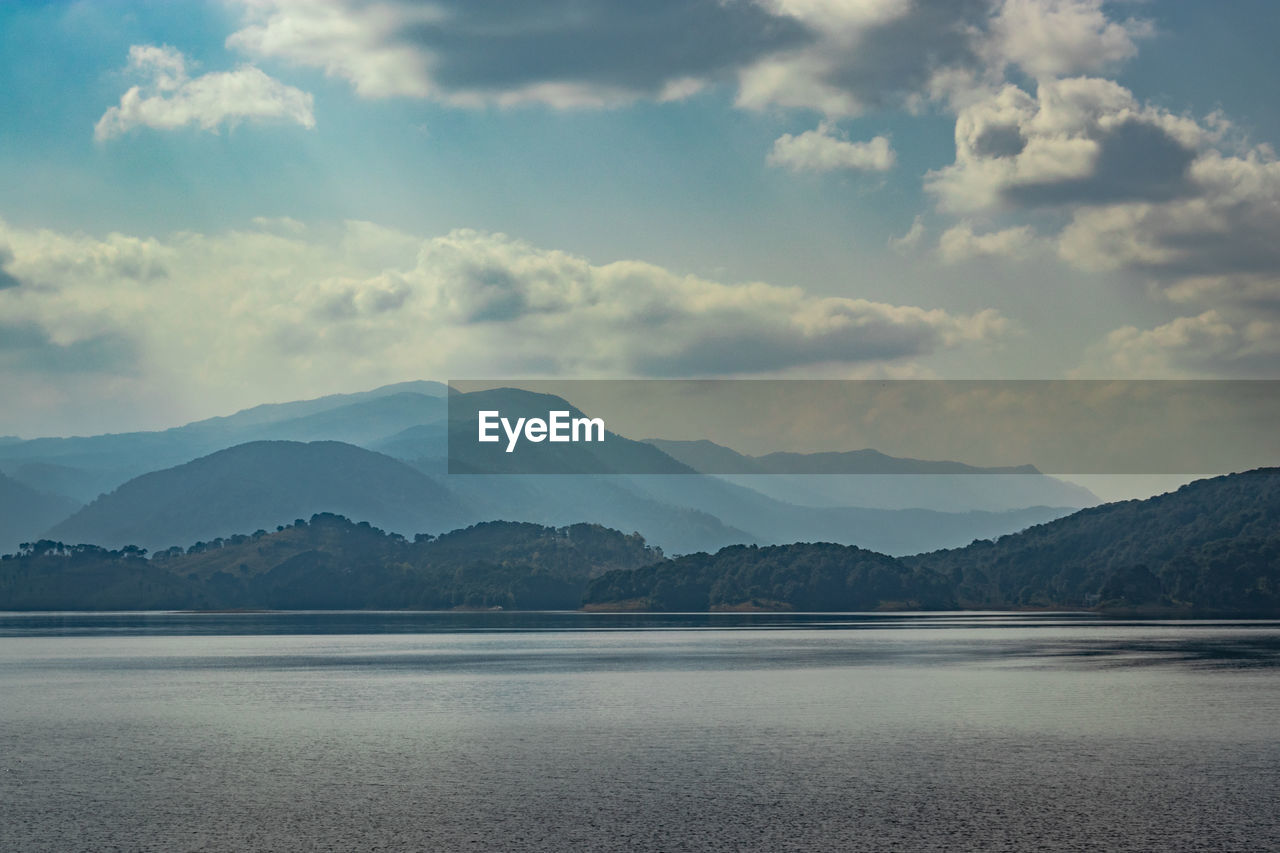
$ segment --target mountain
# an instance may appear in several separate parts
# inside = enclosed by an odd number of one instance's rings
[[[337,441],[364,446],[378,442],[393,434],[425,424],[443,422],[446,412],[446,404],[443,398],[405,391],[353,402],[314,413],[267,423],[247,425],[223,431],[224,437],[239,443],[264,440],[315,441]]]
[[[449,391],[447,384],[432,381],[416,380],[382,386],[369,391],[345,394],[335,394],[312,399],[275,404],[264,404],[240,411],[228,416],[215,417],[195,422],[188,426],[214,428],[218,427],[235,429],[266,425],[301,418],[350,405],[363,403],[389,396],[409,394],[443,399]]]
[[[433,382],[412,382],[392,385],[356,394],[332,395],[312,400],[259,406],[228,416],[208,419],[165,430],[64,438],[40,438],[0,444],[0,470],[36,489],[65,495],[84,503],[138,475],[172,466],[236,445],[258,440],[334,440],[357,444],[371,443],[415,425],[444,420],[445,413],[444,386]]]
[[[34,542],[19,555],[0,558],[0,610],[257,608],[302,609],[434,609],[471,608],[577,609],[589,579],[610,571],[647,565],[663,556],[639,538],[585,523],[556,529],[532,524],[493,522],[454,531],[436,538],[421,535],[412,540],[326,512],[270,532],[261,531],[163,551],[149,559],[136,548],[110,550],[90,545],[69,546],[49,540]]]
[[[391,455],[425,475],[436,495],[434,514],[454,525],[504,519],[559,526],[585,521],[639,533],[671,554],[717,549],[729,545],[822,541],[849,544],[897,555],[961,545],[977,538],[996,536],[1059,517],[1074,507],[1028,504],[995,511],[965,509],[992,494],[1014,495],[1023,484],[1047,478],[1036,475],[936,475],[941,492],[964,480],[1017,482],[985,492],[969,490],[944,511],[910,506],[884,508],[895,488],[928,475],[886,475],[884,487],[872,494],[847,488],[813,501],[785,493],[798,484],[808,494],[842,481],[862,481],[861,477],[765,474],[746,484],[701,474],[656,446],[609,432],[602,443],[525,443],[508,455],[503,443],[482,444],[475,441],[476,412],[495,409],[507,417],[546,417],[549,411],[567,411],[571,417],[588,417],[562,398],[508,388],[439,397],[435,383],[404,383],[365,393],[266,406],[165,431],[70,439],[39,439],[0,447],[0,468],[35,489],[83,498],[94,505],[64,524],[21,530],[17,542],[46,535],[110,545],[136,544],[154,547],[277,525],[319,511],[340,512],[406,533],[442,530],[411,512],[400,513],[374,499],[379,469]],[[172,511],[120,509],[130,501],[104,495],[136,478],[255,442],[336,440],[377,452],[348,475],[352,483],[365,483],[365,497],[323,491],[310,500],[242,495],[233,477],[202,484],[206,502],[222,516],[202,525],[175,522]],[[264,471],[282,464],[290,473],[271,487],[277,491],[310,475],[281,460],[260,460]],[[1082,497],[1039,489],[1022,497]],[[701,449],[735,455],[733,451],[705,442]],[[777,465],[783,454],[774,454],[755,465]],[[852,458],[893,460],[863,451]],[[866,500],[868,507],[840,501],[841,497]],[[189,506],[181,510],[192,518],[199,514]]]
[[[161,551],[148,560],[137,547],[107,548],[42,540],[0,560],[0,609],[273,607],[278,608],[438,608],[465,607],[697,610],[842,610],[1046,608],[1158,614],[1280,615],[1280,468],[1202,480],[1152,499],[1103,505],[1018,533],[960,548],[897,558],[852,546],[818,542],[771,546],[739,545],[667,559],[641,539],[595,525],[552,526],[494,521],[439,536],[405,537],[324,512],[280,527],[277,532],[242,533]]]
[[[501,519],[525,521],[554,526],[585,522],[641,533],[647,540],[671,553],[684,553],[722,547],[729,544],[760,541],[754,533],[727,522],[695,501],[671,501],[655,497],[636,487],[633,478],[604,475],[456,475],[440,478],[467,505],[477,508],[476,520]]]
[[[823,507],[851,506],[885,509],[930,509],[948,512],[986,511],[994,512],[1038,506],[1080,508],[1100,503],[1088,489],[1044,475],[1030,465],[984,468],[951,461],[933,461],[894,457],[872,450],[805,454],[777,452],[761,456],[748,456],[708,440],[675,441],[648,438],[649,443],[697,471],[744,486],[784,502],[802,506]]]
[[[694,554],[639,569],[606,574],[589,585],[584,602],[592,609],[804,609],[815,610],[959,607],[970,609],[1060,608],[1180,614],[1280,614],[1280,468],[1259,470],[1194,482],[1174,492],[1145,500],[1107,504],[991,541],[899,559],[824,543],[770,548],[729,547],[714,554]]]
[[[91,543],[115,549],[130,544],[153,549],[278,526],[323,511],[360,519],[401,534],[434,533],[464,525],[502,519],[560,526],[585,522],[650,533],[657,544],[678,553],[756,540],[749,532],[727,525],[706,511],[660,502],[628,488],[611,477],[431,476],[391,457],[342,443],[266,441],[239,445],[181,465],[137,477],[55,525],[24,530],[18,542],[44,537],[71,543]]]
[[[448,428],[446,423],[429,423],[411,426],[393,434],[365,444],[365,448],[407,461],[412,462],[427,473],[447,473],[447,446]]]
[[[984,468],[951,461],[934,461],[890,456],[871,449],[842,452],[824,452],[812,453],[776,452],[761,456],[748,456],[706,440],[682,441],[647,439],[649,443],[703,473],[720,474],[1033,474],[1040,473],[1031,465]]]
[[[129,544],[153,549],[278,526],[320,512],[332,512],[365,519],[378,526],[405,533],[438,532],[462,525],[472,514],[445,487],[402,462],[347,444],[326,441],[308,443],[265,441],[239,445],[178,466],[139,476],[96,500],[50,530],[47,537],[68,542],[83,542],[114,548]]]
[[[78,508],[79,504],[65,497],[43,493],[0,473],[0,553],[8,553],[17,549],[19,544],[35,538],[34,533],[43,531]]]
[[[1064,515],[1073,509],[1037,506],[1002,512],[943,512],[915,509],[891,510],[827,506],[816,508],[799,506],[716,477],[701,475],[657,446],[607,432],[604,442],[520,444],[509,454],[504,443],[482,444],[476,441],[477,413],[482,410],[500,411],[505,418],[546,417],[549,411],[567,411],[571,418],[587,416],[560,397],[507,388],[449,396],[449,485],[464,492],[470,504],[491,509],[496,517],[557,524],[583,520],[640,532],[672,553],[712,550],[731,544],[771,544],[815,540],[857,545],[897,555],[962,544],[978,537],[998,535]],[[438,471],[438,460],[420,460],[424,470]],[[411,437],[418,442],[427,436],[415,429]]]
[[[1069,514],[1073,509],[1041,506],[1000,512],[945,512],[923,509],[879,509],[859,507],[807,507],[791,504],[717,477],[701,475],[678,476],[641,476],[626,478],[631,487],[654,500],[678,506],[700,507],[731,526],[752,532],[754,540],[737,540],[744,543],[777,544],[801,541],[820,541],[853,545],[894,555],[903,555],[963,544],[977,538],[1001,535]]]
[[[1193,482],[1175,491],[1148,499],[1105,504],[992,541],[979,541],[963,548],[918,555],[904,561],[907,565],[944,574],[952,581],[958,601],[965,607],[1093,607],[1212,612],[1280,612],[1280,469],[1269,468]]]

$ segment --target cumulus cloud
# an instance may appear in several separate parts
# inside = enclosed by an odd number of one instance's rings
[[[1132,57],[1137,53],[1136,40],[1152,36],[1155,30],[1149,21],[1131,18],[1122,22],[1110,20],[1102,9],[1102,0],[1006,0],[992,24],[995,53],[1034,77],[1042,79],[1098,72]]]
[[[970,223],[964,222],[945,231],[939,239],[938,252],[943,261],[950,263],[985,257],[1012,258],[1022,257],[1030,253],[1037,245],[1037,240],[1030,226],[1019,226],[976,234]]]
[[[21,286],[21,282],[17,278],[5,270],[6,266],[12,259],[12,254],[5,246],[0,246],[0,290],[8,288]]]
[[[1267,145],[1249,147],[1228,139],[1230,127],[1217,115],[1198,120],[1138,102],[1128,90],[1111,81],[1090,77],[1041,82],[1034,95],[1010,85],[961,111],[956,122],[956,162],[927,176],[926,183],[941,211],[960,214],[1001,212],[1007,215],[1053,213],[1067,223],[1050,236],[1062,261],[1086,271],[1126,271],[1140,274],[1159,297],[1230,313],[1263,310],[1280,312],[1280,190],[1280,163]]]
[[[857,115],[874,108],[908,104],[970,86],[987,72],[989,64],[983,57],[984,29],[992,7],[990,0],[869,0],[865,2],[825,3],[812,0],[772,0],[766,5],[778,15],[799,21],[815,35],[810,43],[770,54],[740,69],[738,105],[755,109],[778,106],[818,110],[832,117]]]
[[[555,0],[549,3],[449,0],[426,4],[396,0],[368,3],[351,0],[240,0],[245,24],[228,38],[227,45],[253,55],[317,68],[346,81],[363,97],[430,97],[460,105],[542,103],[557,107],[605,106],[643,98],[668,99],[683,97],[760,55],[809,40],[812,36],[795,20],[773,15],[754,3],[670,0],[633,4],[591,0]]]
[[[419,97],[460,105],[540,103],[559,108],[611,106],[644,98],[662,100],[685,97],[716,81],[736,82],[738,105],[753,109],[789,107],[820,111],[833,118],[889,106],[919,107],[932,100],[957,103],[1000,83],[1010,65],[1034,76],[1092,73],[1132,56],[1136,40],[1151,32],[1143,22],[1110,20],[1098,0],[664,0],[637,5],[596,0],[558,0],[530,5],[509,0],[441,0],[428,4],[399,0],[232,0],[242,11],[241,27],[228,38],[227,46],[255,57],[282,60],[345,80],[364,98]]]
[[[286,393],[322,392],[417,376],[528,374],[619,376],[750,375],[816,365],[909,367],[914,359],[934,352],[999,340],[1008,322],[993,310],[965,314],[844,297],[815,296],[799,288],[756,282],[733,284],[684,275],[633,259],[598,265],[566,252],[542,249],[509,237],[465,230],[425,239],[364,223],[214,234],[180,233],[162,240],[115,234],[97,238],[0,225],[0,242],[12,247],[11,270],[25,285],[0,291],[0,317],[23,332],[27,356],[10,355],[10,381],[26,376],[38,385],[41,358],[57,356],[65,368],[82,355],[85,369],[110,372],[123,363],[155,387],[181,394],[188,387],[228,407]],[[92,353],[110,353],[115,361],[102,365]]]
[[[1058,253],[1070,263],[1091,270],[1131,269],[1148,275],[1166,297],[1182,303],[1208,302],[1234,305],[1248,311],[1267,310],[1280,313],[1280,246],[1275,236],[1280,233],[1280,164],[1270,150],[1260,146],[1238,157],[1211,150],[1198,158],[1189,168],[1189,180],[1195,191],[1187,197],[1163,202],[1138,202],[1077,211],[1061,236]]]
[[[956,119],[956,163],[928,175],[926,185],[937,197],[941,208],[955,213],[1004,208],[1163,200],[1194,192],[1189,170],[1198,153],[1214,136],[1194,120],[1138,103],[1129,91],[1114,82],[1096,78],[1071,78],[1040,83],[1034,96],[1012,85],[962,110]]]
[[[823,121],[818,128],[798,135],[785,134],[776,140],[766,161],[771,165],[783,167],[796,172],[826,172],[840,170],[887,171],[894,166],[896,155],[888,139],[881,135],[865,142],[851,142],[840,137],[832,124]]]
[[[933,100],[957,108],[1000,86],[1010,66],[1038,79],[1094,72],[1121,62],[1136,53],[1135,40],[1151,34],[1150,24],[1137,20],[1113,21],[1103,12],[1101,0],[864,0],[834,4],[817,0],[764,0],[776,14],[797,19],[815,34],[812,42],[768,55],[740,70],[738,104],[752,108],[784,106],[819,110],[830,116],[852,116],[874,109],[896,106],[918,108]]]
[[[312,95],[274,79],[252,65],[245,65],[228,72],[210,72],[193,78],[189,76],[186,59],[179,51],[167,46],[135,45],[130,48],[128,71],[144,79],[144,83],[130,87],[117,105],[107,109],[95,126],[94,135],[99,142],[119,136],[137,127],[170,130],[193,125],[215,133],[222,125],[233,126],[243,121],[284,120],[312,129],[315,125]]]
[[[1274,378],[1276,362],[1280,357],[1280,321],[1263,318],[1232,320],[1212,309],[1195,316],[1182,317],[1151,329],[1143,330],[1130,325],[1112,331],[1104,341],[1089,350],[1085,366],[1076,371],[1078,376],[1163,378],[1238,377]]]

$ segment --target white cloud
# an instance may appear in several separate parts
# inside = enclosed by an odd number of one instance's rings
[[[938,250],[942,260],[948,263],[955,263],[977,258],[988,257],[1015,258],[1025,256],[1036,247],[1037,240],[1033,231],[1029,226],[1018,226],[982,233],[975,233],[970,223],[964,222],[945,231],[940,237]]]
[[[1130,92],[1112,81],[1095,78],[1073,78],[1040,83],[1035,97],[1012,85],[961,110],[956,120],[956,163],[928,175],[925,184],[945,211],[964,212],[1023,207],[1113,203],[1119,201],[1162,199],[1188,191],[1188,170],[1198,151],[1214,139],[1213,131],[1190,119],[1138,103]]]
[[[844,3],[815,0],[765,0],[774,13],[800,21],[816,35],[811,42],[765,56],[740,69],[738,104],[755,110],[777,106],[813,109],[833,117],[858,115],[871,109],[894,106],[917,109],[932,101],[957,109],[1002,86],[1009,66],[1040,79],[1101,71],[1135,55],[1137,40],[1153,34],[1151,24],[1140,20],[1113,21],[1103,10],[1101,0],[850,0]]]
[[[1102,9],[1102,0],[1006,0],[992,24],[996,54],[1006,61],[1017,65],[1033,77],[1044,79],[1102,71],[1134,56],[1138,50],[1135,40],[1152,36],[1154,31],[1149,21],[1131,19],[1121,22],[1110,20]]]
[[[274,119],[292,122],[307,128],[315,127],[312,95],[273,79],[254,66],[246,65],[229,72],[211,72],[193,78],[189,76],[185,57],[174,48],[136,45],[130,48],[128,71],[146,79],[144,83],[127,89],[118,106],[110,107],[97,122],[94,131],[95,139],[102,141],[121,135],[137,127],[170,130],[193,125],[214,133],[222,125],[233,126],[242,121]]]
[[[1164,295],[1177,302],[1234,305],[1245,311],[1263,310],[1280,313],[1280,195],[1280,163],[1267,148],[1258,147],[1238,157],[1211,150],[1196,160],[1188,170],[1193,195],[1164,202],[1131,203],[1077,211],[1061,236],[1058,253],[1067,262],[1088,270],[1134,270],[1148,275]]]
[[[325,70],[327,75],[348,81],[360,96],[370,98],[402,97],[431,98],[459,106],[509,105],[539,103],[562,109],[611,106],[646,98],[662,101],[686,98],[755,57],[809,38],[796,22],[775,18],[755,3],[621,4],[607,0],[584,0],[570,4],[509,5],[497,10],[464,0],[441,0],[428,4],[396,0],[367,3],[354,0],[234,0],[243,12],[242,27],[227,39],[227,46],[257,56]]]
[[[1089,350],[1084,366],[1075,371],[1075,375],[1085,377],[1197,378],[1230,376],[1239,377],[1274,378],[1274,368],[1280,356],[1280,321],[1263,318],[1232,320],[1212,309],[1196,316],[1181,317],[1155,328],[1143,330],[1131,325],[1114,330],[1104,341]]]
[[[991,0],[854,0],[836,3],[807,0],[768,0],[765,4],[774,14],[800,22],[814,35],[811,41],[772,53],[739,68],[737,105],[751,109],[781,107],[817,110],[831,117],[855,116],[875,108],[900,105],[917,106],[922,100],[953,95],[976,86],[993,69],[983,55],[984,30],[991,11]]]
[[[283,58],[302,66],[322,68],[328,75],[348,80],[359,95],[371,98],[398,96],[424,97],[432,93],[428,56],[410,44],[398,44],[394,36],[402,26],[429,25],[440,18],[442,13],[430,6],[313,2],[309,0],[269,2],[244,2],[245,26],[227,38],[227,46],[261,57]]]
[[[1099,0],[765,0],[729,2],[630,4],[593,0],[495,8],[462,0],[440,0],[427,4],[398,0],[231,0],[242,11],[241,27],[226,40],[229,48],[318,70],[349,83],[360,96],[430,98],[461,106],[545,104],[555,108],[607,107],[643,99],[682,99],[716,82],[737,83],[737,103],[747,109],[802,108],[838,118],[886,107],[920,108],[932,101],[958,106],[1001,84],[1010,65],[1036,77],[1095,72],[1132,56],[1136,40],[1151,33],[1147,23],[1109,19]]]
[[[845,169],[883,172],[892,168],[896,159],[894,151],[887,137],[877,136],[865,142],[851,142],[837,136],[833,125],[824,121],[818,128],[797,135],[785,134],[776,140],[766,161],[771,165],[784,167],[792,171],[826,172]]]
[[[1230,126],[1217,115],[1197,120],[1138,102],[1128,90],[1113,82],[1090,77],[1041,82],[1034,96],[1011,85],[961,111],[956,123],[956,162],[927,176],[926,184],[943,212],[1040,216],[1049,213],[1066,224],[1054,235],[1058,257],[1080,270],[1136,272],[1159,297],[1225,312],[1233,322],[1248,311],[1280,312],[1280,208],[1280,163],[1268,146],[1248,147],[1228,139]]]
[[[940,351],[997,341],[1008,331],[1007,320],[992,310],[964,314],[843,297],[819,297],[799,289],[758,282],[730,284],[684,275],[633,259],[598,265],[565,252],[541,249],[505,236],[463,230],[425,239],[364,223],[262,228],[211,235],[182,232],[161,240],[114,234],[98,238],[0,225],[0,243],[11,250],[6,268],[20,284],[0,290],[0,318],[24,332],[28,353],[5,352],[7,383],[27,382],[17,401],[48,380],[45,370],[78,368],[110,377],[137,376],[141,386],[200,396],[203,405],[223,409],[271,398],[362,387],[407,377],[524,374],[591,376],[754,375],[804,367],[910,370],[915,359]],[[115,363],[89,364],[99,352],[113,355]]]

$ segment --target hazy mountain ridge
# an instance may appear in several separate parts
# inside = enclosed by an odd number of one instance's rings
[[[29,539],[33,530],[45,530],[79,508],[79,503],[59,495],[43,493],[0,472],[0,554],[15,550],[20,543]]]
[[[697,474],[655,446],[610,433],[605,443],[527,445],[513,461],[500,444],[478,445],[471,434],[475,410],[498,409],[510,416],[544,416],[554,408],[585,415],[560,397],[502,388],[468,394],[451,393],[447,399],[433,395],[445,387],[431,383],[404,383],[358,394],[263,406],[165,431],[72,439],[40,439],[0,449],[0,465],[31,482],[86,496],[92,504],[74,519],[17,534],[17,541],[49,536],[116,546],[134,544],[155,547],[281,524],[317,512],[340,512],[402,533],[437,532],[451,525],[505,518],[559,526],[584,521],[640,532],[672,553],[712,550],[731,544],[776,544],[805,540],[833,541],[898,554],[949,546],[1018,529],[1064,514],[1068,509],[1034,506],[1001,513],[942,513],[911,508],[891,512],[824,502],[814,510],[764,492],[786,477],[771,475],[757,488]],[[429,510],[410,498],[404,512],[392,513],[369,483],[381,463],[365,457],[366,471],[350,475],[365,486],[360,496],[321,490],[322,499],[281,501],[289,481],[301,482],[311,475],[265,459],[260,464],[285,466],[289,476],[246,492],[243,475],[227,470],[218,481],[230,492],[222,497],[210,481],[200,485],[205,503],[218,517],[199,525],[176,509],[199,515],[179,477],[166,498],[127,506],[145,492],[119,479],[130,465],[154,474],[245,444],[234,441],[246,435],[255,440],[341,440],[395,456],[433,481],[438,503],[450,503],[454,511]],[[445,475],[450,460],[455,470],[507,470],[516,463],[516,474]],[[455,430],[454,459],[447,460],[449,430]],[[615,473],[637,470],[665,473],[661,476]]]
[[[445,418],[444,386],[433,382],[408,382],[354,394],[331,395],[313,400],[263,405],[228,416],[206,419],[171,429],[61,438],[37,438],[0,444],[0,470],[38,490],[62,494],[84,504],[139,475],[180,464],[240,444],[262,440],[336,440],[359,444],[375,441],[412,426]]]
[[[41,534],[59,541],[92,543],[114,548],[132,544],[152,549],[284,524],[322,511],[363,519],[400,534],[438,533],[460,525],[500,519],[554,525],[588,522],[640,533],[672,554],[715,549],[734,544],[778,544],[797,541],[832,541],[900,555],[1009,532],[1065,514],[1069,510],[1040,507],[1002,513],[799,507],[780,502],[746,488],[701,475],[429,475],[400,460],[340,442],[265,442],[243,444],[131,480]]]
[[[64,541],[93,543],[113,548],[131,544],[153,549],[286,524],[319,511],[353,515],[394,530],[439,533],[464,524],[471,514],[443,485],[393,458],[339,442],[263,442],[239,445],[184,464],[138,477],[95,501],[49,530],[48,537]]]
[[[46,535],[111,545],[138,544],[154,547],[230,533],[239,527],[271,527],[315,512],[336,511],[409,534],[444,529],[431,515],[459,524],[503,518],[557,525],[586,521],[639,532],[673,553],[684,553],[744,543],[775,544],[806,540],[834,541],[899,555],[950,546],[1015,530],[1065,514],[1073,505],[1034,499],[1048,496],[1093,499],[1091,494],[1022,487],[1038,475],[988,475],[1009,481],[995,489],[1016,506],[990,512],[972,488],[952,489],[963,475],[939,475],[928,489],[909,488],[893,512],[882,507],[910,476],[882,477],[878,486],[860,477],[762,475],[749,482],[693,474],[691,467],[660,449],[661,442],[638,442],[610,432],[605,443],[527,445],[514,461],[499,444],[477,445],[468,422],[479,409],[498,409],[511,416],[543,416],[555,408],[586,416],[562,398],[510,388],[459,394],[438,383],[410,382],[359,393],[261,406],[159,432],[21,441],[0,447],[0,468],[31,487],[94,505],[78,515],[36,528],[24,525],[9,546]],[[122,505],[139,494],[132,486],[122,497],[112,496],[136,477],[177,467],[255,441],[341,441],[393,456],[430,478],[449,495],[456,513],[391,513],[365,490],[371,500],[278,502],[281,484],[246,495],[230,473],[225,481],[236,499],[218,497],[209,483],[201,487],[210,507],[232,502],[247,512],[204,526],[177,518],[176,510]],[[956,492],[933,507],[921,507],[923,494]],[[698,445],[702,449],[734,454],[709,442],[673,442],[670,446]],[[852,459],[893,458],[867,451],[836,455]],[[464,476],[456,471],[512,471],[517,473]],[[191,507],[178,489],[166,503]],[[786,454],[773,454],[760,464],[778,467]],[[825,496],[813,494],[838,480],[845,484]],[[454,459],[447,459],[449,431],[454,430]],[[848,498],[862,497],[872,506],[859,506]],[[256,523],[247,517],[251,507],[259,509]],[[113,512],[117,520],[103,526],[102,519]],[[639,470],[655,474],[621,474]]]
[[[650,438],[645,441],[702,473],[723,474],[986,474],[1036,474],[1041,473],[1032,465],[989,467],[974,466],[958,462],[894,457],[869,448],[850,451],[804,453],[780,451],[758,456],[749,456],[707,440],[683,441]]]
[[[1039,506],[1080,508],[1099,504],[1099,499],[1084,487],[1044,475],[1030,465],[987,468],[955,462],[921,460],[890,456],[871,449],[843,452],[802,453],[776,452],[755,458],[707,440],[679,441],[651,439],[645,440],[697,471],[762,493],[782,502],[806,507],[857,507],[873,509],[929,509],[946,512],[986,511],[995,512]]]

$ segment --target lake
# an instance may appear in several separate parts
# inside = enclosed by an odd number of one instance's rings
[[[1280,621],[1125,621],[1070,614],[529,614],[489,613],[0,614],[0,850],[9,851],[757,851],[1254,851],[1280,848]]]

